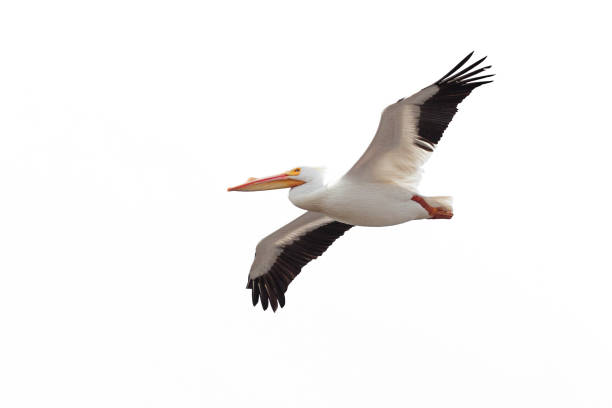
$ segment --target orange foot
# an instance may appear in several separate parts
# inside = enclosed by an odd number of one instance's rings
[[[412,200],[418,203],[428,212],[432,219],[450,219],[453,217],[453,213],[451,210],[441,207],[433,207],[427,203],[423,197],[416,195],[412,196]]]

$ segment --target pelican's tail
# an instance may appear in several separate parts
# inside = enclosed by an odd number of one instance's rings
[[[428,204],[434,207],[442,208],[446,210],[451,211],[453,210],[452,204],[454,199],[450,196],[436,196],[434,197],[424,197]]]

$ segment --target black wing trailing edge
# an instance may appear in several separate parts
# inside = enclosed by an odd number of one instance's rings
[[[278,304],[282,308],[285,304],[285,293],[289,285],[305,265],[325,252],[331,244],[353,226],[337,221],[333,221],[308,232],[283,247],[280,253],[271,267],[264,275],[248,280],[247,289],[252,289],[252,297],[253,305],[256,306],[260,298],[263,309],[266,310],[269,303],[273,311],[277,310]]]
[[[420,114],[418,126],[419,134],[415,142],[418,147],[431,152],[441,138],[445,130],[457,111],[457,105],[476,88],[481,85],[492,82],[492,80],[482,80],[493,76],[495,74],[474,76],[492,67],[490,66],[478,67],[487,57],[482,58],[465,68],[461,69],[473,55],[472,51],[443,77],[434,84],[440,89],[420,106]]]

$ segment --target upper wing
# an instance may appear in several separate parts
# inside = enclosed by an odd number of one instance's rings
[[[279,303],[282,308],[285,303],[284,295],[290,282],[299,274],[303,266],[323,253],[335,240],[346,232],[352,225],[342,223],[320,213],[309,211],[260,241],[256,248],[255,258],[250,271],[247,289],[252,289],[253,306],[257,304],[260,297],[263,309],[268,309],[268,300],[275,312]]]
[[[420,168],[429,157],[457,110],[457,106],[474,88],[493,81],[481,81],[494,75],[474,76],[491,67],[476,68],[486,57],[479,60],[458,72],[474,53],[472,52],[443,77],[435,83],[425,88],[408,98],[402,99],[386,108],[383,112],[377,133],[366,151],[349,171],[346,176],[374,182],[395,182],[416,187],[420,178]]]

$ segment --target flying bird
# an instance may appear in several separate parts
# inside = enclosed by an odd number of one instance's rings
[[[322,254],[338,238],[354,226],[388,226],[421,219],[449,219],[453,217],[451,197],[430,197],[419,195],[417,187],[421,177],[421,168],[432,153],[457,110],[457,105],[477,87],[493,81],[484,79],[494,75],[478,75],[492,66],[480,66],[486,56],[464,67],[472,56],[473,51],[438,81],[407,98],[402,98],[384,110],[374,139],[361,157],[343,177],[333,182],[327,181],[324,169],[301,166],[274,176],[262,178],[251,178],[245,183],[228,189],[228,191],[257,191],[290,188],[289,199],[296,206],[307,211],[302,215],[260,241],[256,248],[255,258],[248,277],[247,289],[251,289],[254,307],[260,301],[265,311],[269,304],[274,311],[285,305],[285,294],[289,285],[305,265]]]

